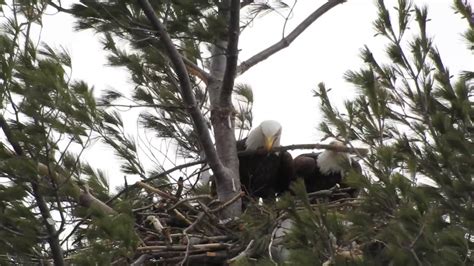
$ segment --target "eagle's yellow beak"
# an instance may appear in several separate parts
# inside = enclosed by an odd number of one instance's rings
[[[275,139],[275,137],[273,136],[271,137],[265,137],[264,149],[268,152],[269,151],[272,149]]]

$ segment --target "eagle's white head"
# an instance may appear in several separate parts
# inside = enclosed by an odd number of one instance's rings
[[[339,152],[331,150],[326,150],[319,154],[317,160],[317,164],[319,168],[321,173],[326,174],[335,173],[339,173],[344,174],[344,165],[350,162],[350,158],[348,153],[343,152]],[[328,144],[335,146],[345,147],[344,143],[337,141],[333,141]]]
[[[272,120],[267,120],[262,122],[259,126],[255,128],[250,132],[248,137],[246,141],[246,150],[255,150],[259,148],[263,148],[268,151],[275,147],[280,146],[280,142],[282,127],[280,123],[276,121]]]

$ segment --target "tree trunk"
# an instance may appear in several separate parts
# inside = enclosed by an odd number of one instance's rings
[[[208,88],[211,107],[211,120],[213,128],[217,153],[222,163],[226,169],[226,173],[225,178],[216,178],[216,185],[218,197],[220,201],[225,202],[229,200],[241,191],[239,172],[239,161],[237,155],[236,143],[234,129],[234,109],[232,103],[222,102],[220,97],[222,88],[222,82],[226,66],[226,61],[225,50],[220,47],[227,47],[227,41],[221,40],[213,48],[212,53],[213,55],[211,63],[211,75],[213,78],[209,83]],[[227,218],[238,216],[241,214],[241,200],[239,199],[223,210],[222,217]]]

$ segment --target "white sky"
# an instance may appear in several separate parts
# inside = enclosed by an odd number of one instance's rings
[[[312,91],[319,82],[324,82],[328,88],[333,88],[330,95],[331,99],[340,104],[355,95],[354,87],[344,81],[342,77],[347,70],[357,70],[362,64],[358,52],[366,43],[376,56],[383,52],[382,37],[374,37],[372,22],[376,17],[376,8],[372,0],[350,0],[336,7],[321,17],[312,25],[290,46],[257,65],[238,78],[237,82],[248,83],[254,89],[254,126],[266,119],[278,120],[283,126],[282,145],[305,143],[317,143],[322,137],[317,128],[321,118],[318,99],[313,97]],[[105,55],[97,39],[91,32],[72,32],[72,19],[65,14],[45,17],[42,40],[52,46],[64,46],[71,52],[74,78],[85,80],[89,85],[94,85],[97,91],[108,88],[114,88],[120,91],[132,90],[133,86],[128,80],[126,72],[104,66],[106,64]],[[467,23],[451,8],[452,0],[415,0],[416,5],[427,4],[429,8],[429,18],[433,19],[428,24],[429,34],[434,37],[443,59],[453,75],[462,70],[473,70],[474,57],[466,48],[466,44],[460,34],[467,29]],[[244,60],[279,40],[284,20],[274,13],[256,20],[251,27],[244,32],[240,39],[240,61]],[[118,162],[109,148],[96,145],[93,151],[85,154],[85,159],[95,166],[103,168],[108,173],[112,187],[122,183],[124,178],[118,171]],[[325,1],[300,0],[295,8],[293,18],[288,22],[286,33],[290,32],[296,25]],[[386,6],[390,8],[396,5],[396,1],[386,1]],[[132,127],[129,132],[135,132]],[[132,121],[131,125],[137,124]]]

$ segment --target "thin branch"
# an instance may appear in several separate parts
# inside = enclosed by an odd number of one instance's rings
[[[286,37],[282,39],[278,42],[248,59],[240,64],[237,69],[237,74],[240,75],[247,71],[247,70],[281,50],[287,47],[302,33],[315,21],[321,16],[327,12],[334,7],[347,1],[348,0],[330,0],[324,4],[311,14],[302,22]]]
[[[272,148],[268,153],[274,152],[278,152],[290,150],[301,149],[321,149],[332,150],[337,152],[341,152],[359,154],[363,156],[367,154],[369,150],[364,148],[355,148],[339,146],[335,145],[323,144],[295,144],[293,145],[283,146]],[[264,153],[268,152],[263,150],[260,149],[256,150],[249,150],[238,152],[238,156],[241,157],[250,156],[256,154]]]
[[[238,194],[237,194],[232,198],[223,204],[214,209],[210,210],[211,214],[212,213],[218,212],[222,210],[226,207],[230,205],[241,197],[245,195],[246,194],[242,191]]]
[[[185,251],[187,247],[187,245],[176,245],[168,246],[164,245],[161,245],[157,246],[147,246],[137,247],[136,251],[139,252],[161,251],[163,250],[174,251]],[[197,249],[205,251],[206,250],[222,249],[226,249],[229,248],[230,244],[224,243],[210,243],[206,244],[199,244],[191,245],[191,247]]]
[[[1,116],[0,114],[0,126],[2,129],[7,139],[13,148],[15,152],[18,156],[22,156],[24,154],[20,145],[15,139],[12,132],[5,119],[2,114]]]
[[[175,171],[189,167],[200,164],[202,164],[206,163],[206,160],[198,160],[200,161],[196,161],[188,163],[182,164],[162,172],[154,175],[149,178],[145,179],[142,180],[143,183],[147,183],[159,178],[165,175],[167,175]],[[136,183],[123,189],[119,192],[113,197],[109,199],[106,203],[110,203],[118,198],[125,193],[129,191],[138,187]]]
[[[196,76],[200,79],[207,85],[212,78],[213,78],[210,74],[186,57],[182,55],[181,54],[184,63],[186,64],[187,69],[192,75]]]
[[[220,161],[211,138],[206,122],[197,104],[189,78],[188,72],[181,56],[174,45],[170,37],[155,13],[150,3],[146,0],[138,0],[139,3],[148,19],[154,28],[158,31],[160,39],[164,45],[178,77],[180,86],[180,91],[185,105],[189,107],[189,112],[192,118],[196,132],[197,133],[208,162],[216,176],[223,179],[227,176],[227,172],[221,161]]]
[[[53,258],[55,265],[64,265],[63,254],[62,248],[61,248],[58,236],[59,235],[55,227],[54,221],[51,216],[50,210],[45,200],[42,196],[36,179],[30,182],[32,187],[34,198],[42,216],[44,225],[48,233],[48,242],[50,246]],[[17,156],[23,156],[24,154],[23,150],[20,145],[14,137],[12,131],[3,116],[4,115],[0,115],[0,125],[7,139],[14,149]]]
[[[252,247],[254,242],[254,240],[252,239],[247,246],[244,251],[243,251],[239,254],[236,256],[228,260],[227,261],[228,264],[231,264],[241,259],[241,258],[249,256],[249,251]]]
[[[234,85],[234,81],[236,76],[237,63],[238,59],[238,46],[239,38],[240,30],[239,32],[240,14],[240,0],[231,0],[230,7],[230,12],[227,49],[226,58],[227,56],[225,71],[224,73],[221,91],[220,98],[221,107],[225,106],[229,106],[232,104],[231,97]]]
[[[240,7],[241,9],[249,5],[254,3],[254,0],[243,0],[240,5]]]
[[[173,210],[174,209],[178,206],[185,202],[194,200],[203,199],[207,199],[211,200],[213,198],[209,195],[205,194],[203,195],[198,195],[186,198],[180,200],[176,203],[167,209],[167,211]]]
[[[121,107],[130,109],[135,108],[141,108],[150,107],[164,109],[185,109],[187,108],[183,106],[171,105],[151,104],[98,104],[95,106],[100,107]]]
[[[179,200],[177,198],[167,193],[160,190],[145,183],[140,181],[139,181],[135,184],[140,187],[141,187],[150,192],[156,193],[157,194],[163,198],[171,199],[171,200],[175,201]]]
[[[180,264],[181,265],[185,265],[186,262],[188,258],[191,244],[191,242],[189,238],[188,232],[192,230],[199,222],[201,222],[205,215],[205,213],[203,212],[201,212],[196,220],[184,230],[183,229],[183,233],[187,241],[185,256],[184,257]]]

